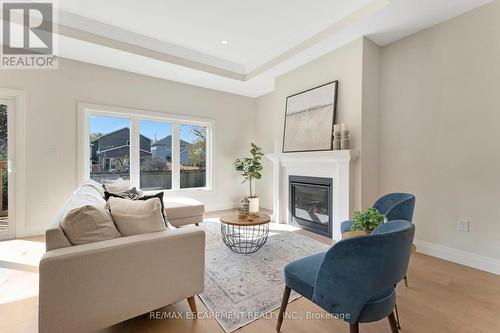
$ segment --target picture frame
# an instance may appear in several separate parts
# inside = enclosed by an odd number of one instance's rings
[[[332,150],[333,128],[335,122],[338,90],[338,80],[335,80],[286,97],[282,153],[320,151]]]

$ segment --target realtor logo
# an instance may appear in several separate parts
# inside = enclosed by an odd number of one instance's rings
[[[2,2],[2,48],[1,69],[44,69],[57,68],[57,58],[54,54],[54,29],[56,25],[54,23],[54,10],[52,2]]]

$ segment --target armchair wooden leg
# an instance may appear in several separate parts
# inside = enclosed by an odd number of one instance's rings
[[[277,324],[276,329],[277,332],[280,332],[284,316],[289,299],[291,291],[291,289],[287,286],[286,285],[283,296]]]
[[[408,280],[406,274],[404,278],[405,287],[408,288]]]
[[[394,312],[392,312],[388,317],[388,319],[391,330],[392,333],[398,333],[398,329],[396,321]]]
[[[394,307],[395,313],[395,314],[397,326],[398,329],[401,329],[400,321],[397,305],[395,302],[395,309]]]
[[[191,310],[191,312],[195,313],[195,314],[197,313],[197,309],[196,305],[195,296],[190,296],[192,297],[187,298],[188,303]]]
[[[359,324],[357,323],[353,324],[350,324],[350,333],[359,333]]]

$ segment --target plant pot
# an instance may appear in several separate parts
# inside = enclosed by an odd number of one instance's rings
[[[250,213],[254,213],[259,212],[259,197],[250,197],[248,198],[249,202],[249,211]]]

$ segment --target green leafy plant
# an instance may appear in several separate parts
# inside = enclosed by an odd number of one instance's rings
[[[351,227],[351,230],[368,230],[372,231],[373,230],[384,221],[384,215],[374,208],[370,208],[366,211],[355,211],[353,215],[353,220],[354,222]]]
[[[249,185],[250,194],[250,198],[256,197],[253,191],[252,185],[253,179],[261,179],[263,167],[261,161],[263,155],[262,148],[258,146],[251,142],[250,152],[253,157],[237,158],[233,164],[236,170],[241,172],[241,174],[244,178],[243,183],[248,181]]]

